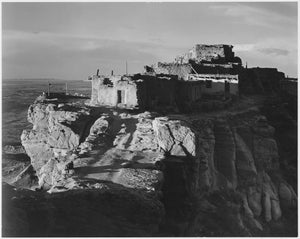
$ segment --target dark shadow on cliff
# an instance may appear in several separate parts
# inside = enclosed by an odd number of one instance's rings
[[[298,138],[297,131],[298,133],[297,118],[297,98],[286,95],[283,95],[275,97],[270,97],[266,98],[264,104],[261,108],[261,112],[265,114],[269,122],[275,129],[275,138],[278,146],[278,150],[280,157],[280,167],[283,173],[284,177],[287,181],[293,188],[297,192],[298,186],[297,188],[298,176],[297,178],[298,159],[297,155],[298,149]]]
[[[136,161],[144,157],[134,156],[132,160],[131,161],[119,159],[115,161],[114,162],[114,163],[110,165],[96,166],[87,166],[77,167],[73,170],[75,170],[75,174],[83,178],[91,174],[97,174],[114,173],[118,173],[120,169],[128,168],[135,169],[155,169],[155,164],[151,165],[146,163],[140,163]],[[97,161],[96,158],[93,162]]]
[[[155,234],[164,214],[163,207],[157,198],[152,194],[141,190],[129,189],[117,184],[94,180],[90,180],[90,184],[98,183],[101,187],[97,189],[78,189],[65,192],[50,194],[25,190],[15,191],[10,185],[3,185],[2,204],[2,235],[6,237],[14,236],[15,237],[73,237],[84,236],[88,237],[93,236],[150,236]]]

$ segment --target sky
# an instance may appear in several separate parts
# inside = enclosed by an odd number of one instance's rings
[[[186,52],[196,44],[229,44],[234,46],[235,54],[241,58],[245,66],[246,62],[249,67],[274,67],[283,72],[290,77],[297,77],[297,57],[298,53],[297,24],[297,2],[215,2],[171,3],[163,2],[139,3],[135,2],[127,3],[123,2],[63,3],[56,2],[48,3],[39,2],[27,3],[2,3],[2,73],[3,79],[30,78],[55,78],[67,80],[85,80],[99,68],[101,74],[110,74],[111,70],[116,74],[124,74],[127,60],[129,73],[143,72],[143,65],[149,65],[159,62],[171,62],[177,56]]]

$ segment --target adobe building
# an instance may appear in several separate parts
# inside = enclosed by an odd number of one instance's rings
[[[280,87],[280,83],[285,76],[275,68],[243,68],[241,59],[235,56],[232,45],[209,45],[197,44],[190,50],[170,63],[163,63],[159,62],[150,66],[145,66],[145,72],[141,74],[117,76],[99,76],[98,73],[90,78],[92,81],[92,96],[91,103],[95,105],[99,105],[132,109],[150,110],[155,109],[180,109],[185,105],[189,105],[200,101],[204,96],[209,95],[209,98],[219,98],[227,99],[234,95],[238,96],[241,92],[247,94],[267,93],[277,91]]]
[[[160,74],[156,75],[140,74],[134,74],[136,75],[112,76],[100,76],[94,75],[92,78],[92,89],[91,104],[97,106],[105,106],[132,109],[149,110],[169,109],[176,110],[181,110],[181,106],[193,103],[201,100],[202,96],[206,94],[212,95],[216,94],[229,97],[230,94],[238,94],[238,76],[234,75],[202,75],[190,74],[188,80],[179,79],[177,75],[166,75]]]
[[[148,110],[161,108],[166,109],[171,108],[180,110],[180,106],[190,104],[201,100],[204,95],[220,95],[227,99],[232,95],[239,95],[239,78],[236,70],[236,66],[240,67],[241,63],[240,59],[235,57],[232,51],[232,46],[224,45],[213,45],[211,46],[198,44],[187,54],[171,63],[158,63],[151,66],[145,66],[145,70],[144,74],[140,74],[119,76],[98,76],[98,74],[91,77],[92,83],[92,96],[91,103],[95,105],[99,105],[124,108]]]
[[[153,72],[160,74],[171,74],[178,75],[182,80],[187,80],[189,74],[223,74],[236,75],[242,67],[242,62],[240,58],[235,56],[235,54],[232,50],[233,46],[229,45],[209,45],[197,44],[190,50],[186,53],[181,56],[177,56],[173,62],[169,63],[163,63],[159,62],[146,69],[152,68]]]
[[[146,110],[151,109],[176,107],[175,99],[176,85],[178,77],[169,75],[167,76],[154,76],[143,74],[137,74],[133,75],[113,76],[98,76],[96,75],[92,76],[92,89],[91,104],[97,105],[133,109],[142,109]]]
[[[242,67],[242,62],[240,58],[235,56],[234,52],[232,50],[233,46],[229,45],[209,45],[197,44],[189,51],[181,56],[175,58],[174,62],[168,63],[164,63],[158,62],[150,67],[146,66],[146,72],[150,73],[178,75],[179,80],[186,82],[181,84],[183,88],[193,82],[198,91],[200,91],[202,95],[208,94],[212,95],[217,94],[224,95],[225,98],[229,98],[231,94],[236,95],[240,94],[238,85],[239,81],[239,72]]]

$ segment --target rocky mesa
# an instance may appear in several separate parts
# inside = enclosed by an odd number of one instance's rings
[[[281,152],[276,135],[276,129],[262,112],[259,103],[247,107],[233,108],[223,111],[198,114],[161,114],[154,112],[138,112],[106,107],[95,107],[76,101],[66,102],[59,99],[38,98],[28,109],[28,120],[33,126],[31,130],[24,130],[21,137],[23,147],[30,158],[30,164],[34,170],[25,171],[15,182],[19,180],[30,189],[14,189],[10,186],[4,185],[5,194],[3,201],[5,203],[3,235],[10,236],[180,236],[248,236],[297,235],[297,226],[293,212],[297,206],[297,196],[295,190],[285,178],[282,167]],[[32,181],[35,173],[39,182],[34,185]]]

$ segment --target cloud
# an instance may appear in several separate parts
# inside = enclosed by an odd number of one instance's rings
[[[237,52],[246,51],[250,51],[254,49],[255,48],[255,44],[236,44],[235,43],[234,48],[233,50]]]
[[[271,47],[266,47],[266,43],[265,45],[262,41],[261,43],[245,44],[238,44],[234,45],[234,49],[233,50],[238,53],[243,52],[257,52],[262,53],[268,55],[282,56],[286,56],[289,55],[290,51],[285,48]]]
[[[124,73],[124,68],[125,61],[128,61],[130,73],[142,71],[144,65],[153,63],[164,60],[168,56],[174,57],[174,49],[171,47],[166,47],[159,43],[131,41],[101,38],[92,36],[84,36],[84,37],[73,35],[44,32],[40,32],[37,34],[33,32],[17,31],[3,31],[3,74],[5,78],[32,77],[51,77],[64,78],[64,76],[74,79],[84,79],[90,72],[99,67],[104,74],[109,74],[112,69],[117,73]]]
[[[293,25],[297,22],[287,15],[281,14],[277,12],[267,10],[262,8],[258,8],[253,6],[240,3],[225,3],[223,4],[213,5],[209,8],[221,15],[224,15],[232,18],[235,23],[245,23],[249,25],[256,26],[272,28],[276,28],[278,23],[282,26],[284,24],[289,25]]]
[[[284,49],[274,48],[263,48],[258,50],[263,53],[268,55],[283,56],[287,56],[289,53],[289,51]]]

